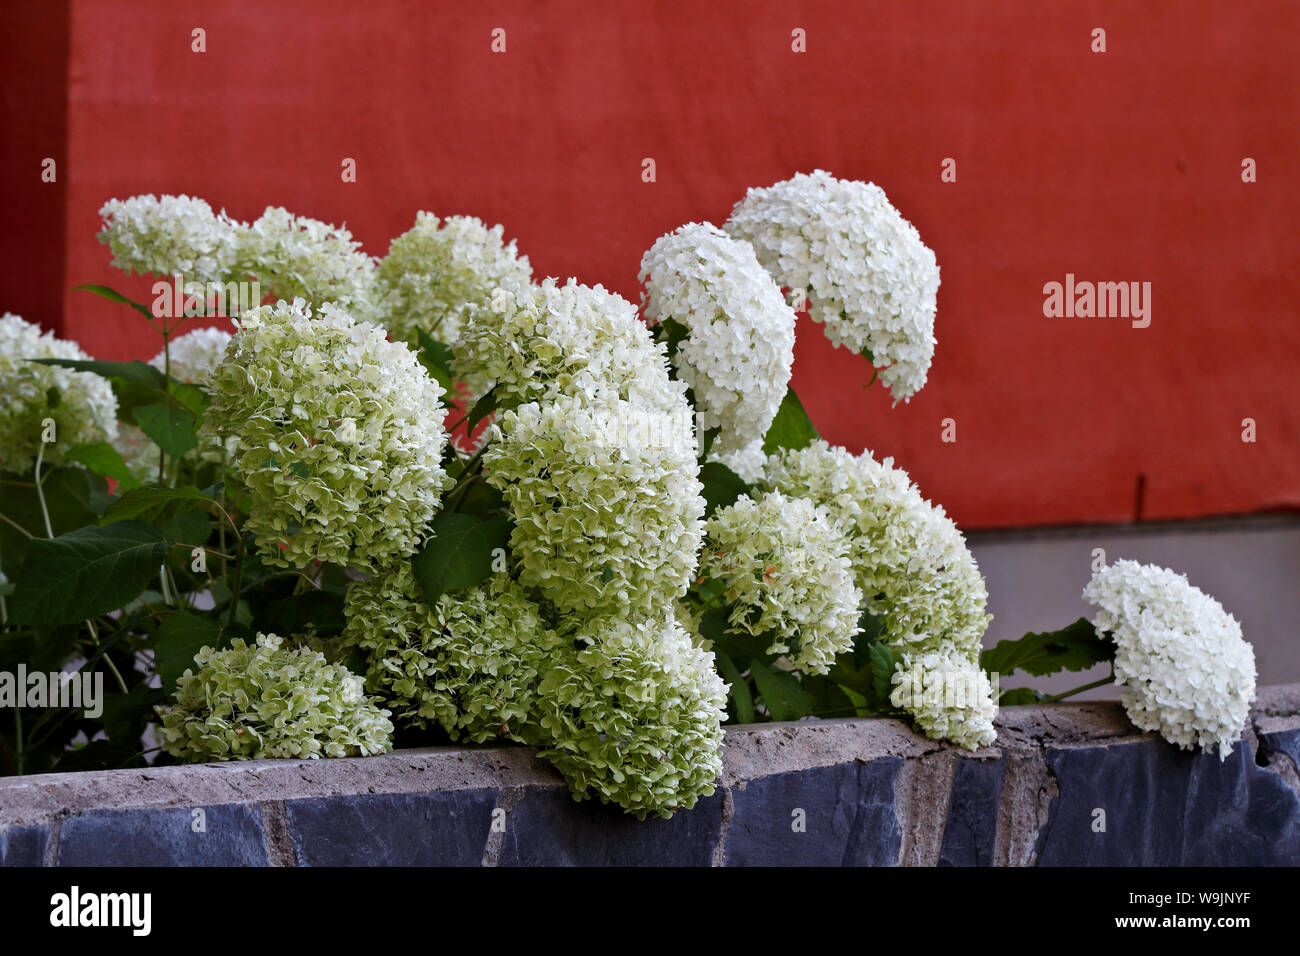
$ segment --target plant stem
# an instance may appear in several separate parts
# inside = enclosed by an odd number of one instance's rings
[[[122,676],[112,661],[107,652],[102,655],[103,660],[115,678],[123,694],[129,693],[124,680]],[[92,619],[87,619],[85,623],[90,631],[95,644],[98,648],[99,642],[99,638],[97,630]]]
[[[54,538],[52,527],[43,491],[41,469],[45,444],[43,440],[38,449],[38,453],[35,465],[35,485],[48,537]]]
[[[236,560],[235,583],[231,596],[231,603],[227,626],[233,625],[235,621],[242,584],[244,564],[243,540],[239,540],[236,547]]]
[[[1088,690],[1103,686],[1112,682],[1114,678],[1113,667],[1112,672],[1108,677],[1098,680],[1063,693],[1043,698],[1039,703],[1051,703],[1060,701]]]

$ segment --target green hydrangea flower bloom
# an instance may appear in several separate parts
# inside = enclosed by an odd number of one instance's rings
[[[728,624],[728,632],[770,638],[766,653],[784,654],[795,669],[813,674],[826,674],[838,654],[851,650],[859,628],[861,593],[855,584],[849,559],[849,541],[827,512],[807,500],[773,492],[741,497],[732,505],[719,510],[706,524],[706,541],[699,574],[721,581],[727,601],[734,606]]]
[[[540,738],[535,709],[538,682],[559,640],[543,621],[538,607],[521,586],[502,573],[477,586],[442,595],[432,607],[424,600],[408,561],[403,561],[349,588],[345,608],[345,642],[364,651],[368,664],[366,675],[368,689],[381,695],[399,722],[418,727],[439,724],[454,738],[478,742],[504,737],[535,745]]]
[[[593,791],[603,802],[617,804],[642,819],[651,814],[669,818],[675,810],[692,808],[700,796],[711,795],[722,770],[721,753],[727,686],[714,671],[714,655],[698,646],[676,620],[603,616],[581,622],[554,660],[540,687],[541,724],[550,739],[541,753],[561,771],[579,801]]]
[[[210,382],[211,402],[205,418],[205,432],[236,438],[232,467],[248,488],[251,501],[247,529],[255,534],[264,562],[279,567],[303,567],[313,561],[374,567],[415,552],[439,503],[445,474],[440,460],[445,443],[443,391],[404,344],[389,342],[383,328],[359,322],[327,304],[315,315],[301,300],[253,309],[240,318],[240,328]]]
[[[195,657],[197,672],[189,668],[178,682],[175,703],[157,708],[162,721],[162,747],[164,751],[188,762],[240,759],[366,756],[391,750],[392,725],[388,713],[364,695],[362,681],[341,665],[328,663],[323,654],[306,647],[290,647],[274,634],[259,634],[252,646],[234,638],[231,648],[216,650],[205,646]]]
[[[514,241],[505,244],[501,225],[490,228],[474,217],[452,216],[442,222],[430,212],[418,212],[414,227],[392,241],[388,255],[379,262],[376,298],[383,314],[383,321],[395,337],[415,345],[418,331],[424,331],[437,341],[455,346],[467,317],[475,308],[487,305],[496,289],[522,294],[530,288],[532,271],[527,257],[518,254]]]

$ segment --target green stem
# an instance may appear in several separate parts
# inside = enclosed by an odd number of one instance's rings
[[[1114,678],[1113,667],[1112,672],[1108,677],[1087,684],[1063,693],[1043,698],[1039,703],[1051,703],[1060,701],[1088,690],[1107,685],[1113,682]]]
[[[106,651],[101,657],[116,680],[123,694],[127,694],[128,690],[125,682],[122,676],[109,656]],[[99,638],[97,630],[92,619],[87,619],[85,623],[89,629],[95,644],[97,648],[99,644]]]
[[[461,476],[457,483],[444,499],[443,511],[454,511],[453,505],[464,494],[466,490],[481,473],[482,457],[489,446],[487,442],[469,459]]]
[[[244,565],[244,553],[242,539],[236,544],[236,559],[235,582],[232,592],[230,610],[226,626],[234,625],[241,591]]]
[[[41,469],[45,444],[43,440],[38,449],[38,453],[35,465],[35,485],[48,537],[54,538],[52,527],[43,491]]]
[[[163,354],[164,358],[164,387],[168,405],[170,405],[171,398],[170,379],[170,350],[169,345],[170,331],[164,318],[162,333],[164,344]],[[159,446],[159,462],[158,482],[161,487],[166,484],[166,452]]]

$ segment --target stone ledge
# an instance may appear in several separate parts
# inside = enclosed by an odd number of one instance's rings
[[[1262,689],[1243,742],[1227,760],[1187,753],[1131,728],[1118,704],[1108,702],[1003,708],[996,745],[970,754],[918,736],[901,721],[853,719],[753,725],[728,729],[719,791],[671,819],[639,822],[614,808],[573,800],[559,775],[525,747],[429,748],[360,759],[243,762],[0,778],[0,863],[8,865],[535,865],[539,864],[820,865],[1300,864],[1300,684]]]

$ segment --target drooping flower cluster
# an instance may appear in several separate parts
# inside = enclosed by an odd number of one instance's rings
[[[225,281],[237,272],[244,227],[222,212],[215,214],[205,200],[183,196],[145,194],[123,200],[111,199],[99,210],[105,226],[98,236],[101,243],[108,245],[113,257],[112,265],[125,271],[161,276],[182,275],[189,281],[204,283]]]
[[[349,588],[345,608],[345,641],[365,652],[368,663],[366,678],[369,689],[381,695],[398,720],[417,727],[438,724],[454,738],[478,742],[505,737],[536,745],[541,737],[537,701],[538,684],[557,648],[558,638],[543,622],[537,604],[529,598],[524,588],[503,572],[472,588],[441,596],[431,607],[420,594],[409,562],[403,561]]]
[[[988,622],[986,585],[960,531],[940,507],[925,500],[904,471],[893,466],[892,458],[878,463],[867,451],[857,456],[818,439],[802,450],[781,452],[769,460],[765,486],[788,495],[805,497],[827,508],[850,538],[852,562],[857,583],[873,612],[883,617],[883,639],[896,647],[935,651],[948,644],[964,650],[977,649]]]
[[[655,342],[631,303],[598,285],[590,288],[571,279],[562,286],[549,278],[533,289],[517,294],[499,290],[486,306],[476,309],[457,346],[455,371],[474,395],[482,395],[492,388],[497,407],[505,409],[559,395],[601,391],[651,408],[691,414],[684,397],[686,386],[669,378],[666,348]]]
[[[440,460],[446,439],[441,386],[429,376],[406,345],[387,341],[385,331],[327,305],[314,314],[301,300],[251,310],[240,319],[240,327],[210,383],[212,400],[204,424],[209,433],[236,438],[234,468],[249,489],[251,504],[247,526],[257,537],[263,560],[278,567],[302,567],[313,561],[379,565],[415,552],[438,505],[444,476]]]
[[[308,647],[289,647],[275,634],[258,634],[252,646],[237,637],[228,649],[203,648],[195,657],[196,670],[188,669],[178,682],[175,703],[157,708],[162,721],[162,750],[189,762],[239,759],[367,756],[391,750],[392,725],[388,713],[364,695],[362,680]]]
[[[53,465],[62,461],[65,453],[76,445],[111,441],[117,436],[117,402],[109,382],[96,374],[34,363],[30,359],[56,359],[84,360],[91,358],[74,342],[62,340],[17,316],[7,312],[0,320],[0,393],[5,397],[0,407],[0,471],[24,474],[32,470],[46,433],[46,419],[54,421],[53,441],[45,445],[42,461]]]
[[[1185,576],[1164,568],[1122,559],[1097,571],[1083,593],[1084,599],[1100,608],[1094,620],[1099,636],[1108,636],[1116,643],[1114,670],[1124,707],[1131,721],[1142,730],[1153,731],[1183,749],[1218,747],[1220,758],[1225,760],[1243,731],[1256,690],[1256,668],[1252,646],[1243,639],[1240,624],[1219,602],[1190,584]]]
[[[690,223],[658,239],[643,257],[639,278],[645,285],[643,312],[652,321],[672,320],[685,328],[688,334],[678,345],[672,361],[679,376],[693,391],[699,434],[721,429],[714,447],[718,455],[736,453],[762,440],[775,416],[790,380],[795,334],[795,314],[768,273],[760,265],[750,244],[734,239],[710,224]]]
[[[703,510],[693,434],[681,418],[607,394],[575,393],[541,404],[531,402],[503,415],[484,457],[487,480],[501,491],[514,517],[511,552],[521,565],[520,581],[540,589],[559,609],[578,612],[609,611],[654,614],[684,594],[691,581],[701,541]]]
[[[675,809],[692,807],[700,796],[712,793],[721,769],[722,721],[725,717],[726,685],[716,674],[712,653],[699,648],[676,620],[614,615],[587,619],[571,635],[571,645],[558,652],[540,687],[541,722],[549,741],[541,753],[561,771],[579,800],[590,790],[642,818],[651,813],[668,818]]]
[[[993,722],[998,710],[991,681],[976,661],[951,646],[942,650],[905,654],[903,665],[894,671],[892,678],[894,688],[891,695],[893,705],[912,714],[916,725],[930,738],[947,740],[971,750],[992,744],[997,737]]]
[[[255,276],[263,293],[289,302],[299,297],[317,308],[328,303],[343,309],[359,320],[375,319],[374,295],[376,264],[374,257],[365,254],[348,230],[311,218],[296,216],[282,208],[268,207],[260,218],[241,229],[240,272]]]
[[[531,267],[526,256],[519,255],[513,240],[506,245],[502,225],[490,228],[474,217],[452,216],[442,222],[432,213],[418,212],[414,227],[392,241],[388,255],[379,262],[377,298],[383,313],[383,322],[394,336],[415,345],[417,330],[422,330],[435,340],[454,346],[469,314],[476,308],[488,305],[495,290],[499,288],[522,296],[531,286]]]
[[[759,260],[796,301],[807,299],[810,317],[823,324],[826,335],[835,344],[868,355],[896,401],[905,400],[924,386],[935,348],[934,321],[940,275],[934,254],[922,241],[916,230],[890,203],[883,190],[873,184],[837,179],[821,169],[765,188],[752,188],[736,206],[725,227],[732,236],[750,241]]]
[[[720,581],[732,609],[727,626],[731,633],[770,637],[772,644],[762,649],[767,653],[785,655],[795,669],[815,674],[827,673],[836,655],[851,650],[858,626],[862,596],[854,581],[850,562],[848,539],[826,511],[807,500],[773,492],[741,497],[734,504],[718,511],[706,524],[706,542],[699,574]]]

